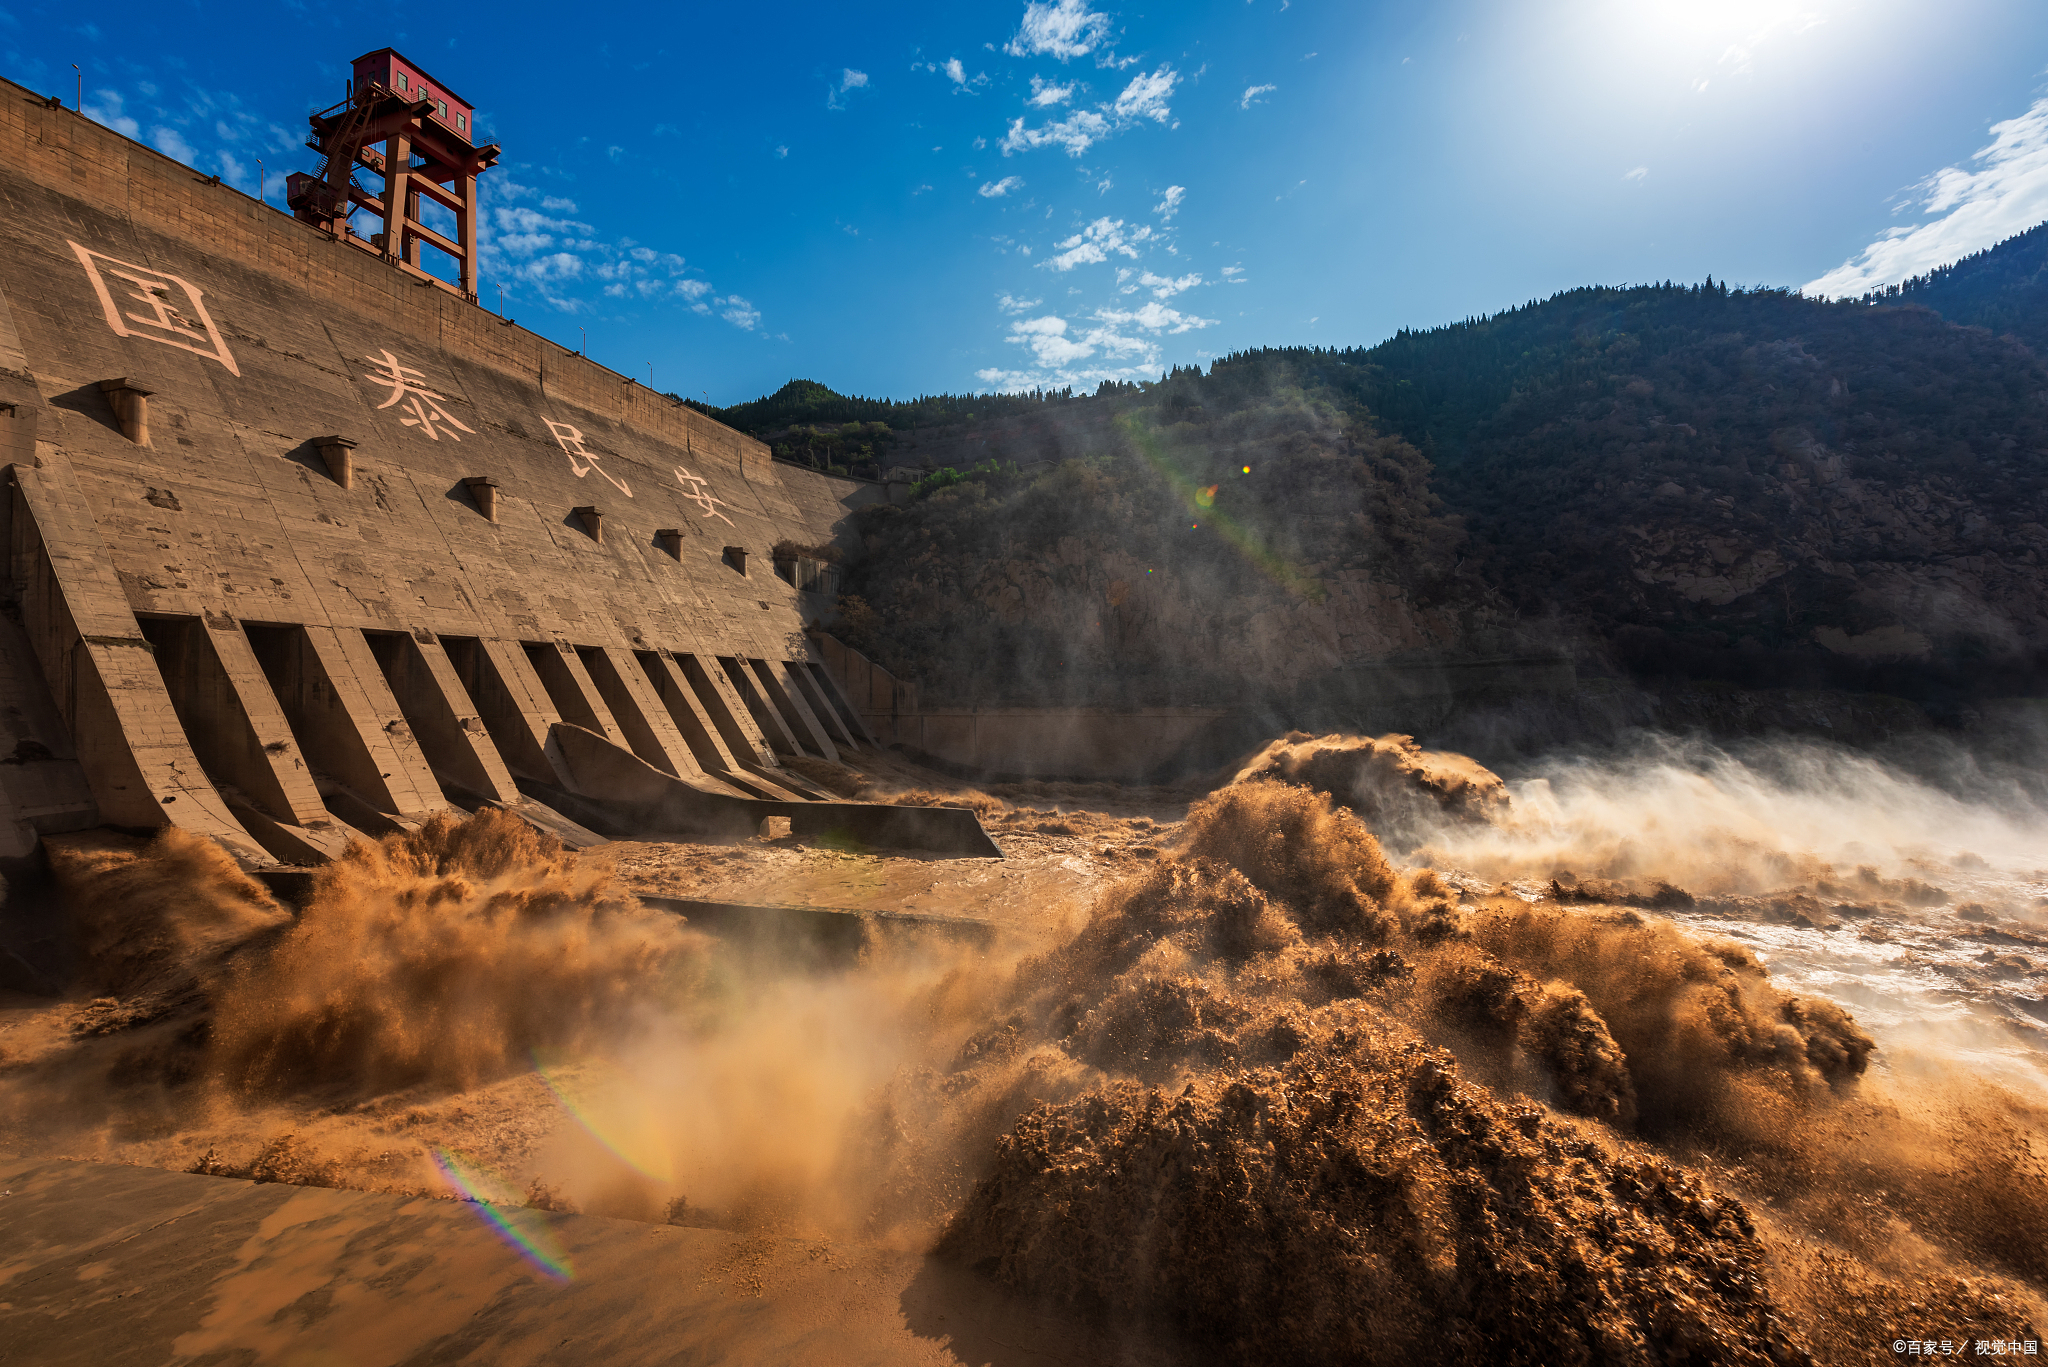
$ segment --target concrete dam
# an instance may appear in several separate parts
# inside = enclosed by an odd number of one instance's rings
[[[998,854],[969,811],[838,801],[783,763],[878,744],[805,628],[800,592],[770,564],[777,542],[822,543],[869,486],[775,464],[762,444],[497,316],[419,267],[417,248],[395,253],[280,212],[22,87],[0,81],[0,459],[9,572],[0,624],[0,856],[24,858],[44,835],[101,824],[138,831],[174,824],[213,837],[250,870],[284,875],[445,810],[499,806],[576,843],[643,833],[747,834],[780,816],[800,835],[964,854]]]

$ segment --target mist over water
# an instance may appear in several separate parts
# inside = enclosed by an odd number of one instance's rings
[[[1411,855],[1466,883],[1506,884],[1526,899],[1562,893],[1582,901],[1608,896],[1646,906],[1699,933],[1728,936],[1752,948],[1782,986],[1839,1000],[1886,1046],[1878,1066],[1916,1071],[1959,1064],[2048,1093],[2048,1013],[2042,1001],[2048,975],[2048,807],[2023,782],[1986,772],[1963,750],[1919,756],[1921,773],[1877,757],[1804,741],[1754,742],[1729,748],[1657,737],[1622,755],[1560,757],[1532,764],[1505,785],[1510,802],[1485,823],[1438,821],[1419,837]]]

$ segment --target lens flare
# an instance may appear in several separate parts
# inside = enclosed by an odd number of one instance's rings
[[[637,1172],[654,1181],[666,1184],[673,1182],[672,1155],[664,1127],[640,1094],[616,1089],[600,1099],[578,1097],[565,1088],[561,1066],[535,1054],[534,1061],[536,1074],[568,1115],[604,1147]]]
[[[1152,432],[1127,414],[1115,419],[1115,425],[1130,441],[1150,467],[1165,480],[1187,507],[1207,510],[1213,528],[1256,569],[1277,584],[1311,602],[1321,602],[1327,591],[1319,581],[1290,564],[1226,511],[1212,507],[1216,485],[1200,486],[1179,468],[1164,443]],[[1200,530],[1202,523],[1191,520],[1190,530]]]
[[[431,1151],[433,1160],[451,1189],[512,1249],[551,1280],[562,1285],[574,1279],[574,1268],[554,1233],[546,1213],[526,1207],[519,1192],[501,1176],[455,1152],[436,1146]]]

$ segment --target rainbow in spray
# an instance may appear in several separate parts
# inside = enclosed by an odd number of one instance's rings
[[[576,1272],[544,1212],[528,1208],[518,1191],[499,1174],[451,1150],[435,1146],[430,1152],[445,1181],[509,1247],[551,1280],[562,1284],[573,1280]]]
[[[566,1113],[605,1148],[642,1176],[663,1184],[674,1182],[673,1163],[668,1137],[656,1114],[638,1091],[620,1088],[600,1098],[581,1096],[566,1087],[562,1067],[536,1052],[533,1056],[536,1074]]]

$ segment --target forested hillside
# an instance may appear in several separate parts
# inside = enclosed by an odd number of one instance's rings
[[[925,486],[914,504],[865,514],[844,629],[877,656],[946,693],[995,671],[1037,697],[1048,687],[1073,700],[1222,696],[1245,686],[1273,695],[1378,660],[1572,650],[1589,669],[1770,686],[1837,686],[1937,699],[2039,690],[2048,644],[2048,371],[2025,340],[2038,329],[2047,226],[1877,298],[1832,303],[1717,284],[1578,289],[1496,315],[1346,350],[1264,349],[1090,396],[949,397],[888,406],[803,385],[720,416],[734,422],[834,415],[880,448],[915,429],[904,449],[972,449],[990,458]]]
[[[1950,322],[2014,334],[2038,352],[2048,353],[2048,228],[2043,224],[1996,246],[1866,298],[1867,303],[1914,304],[1933,309]]]
[[[1284,695],[1353,661],[1453,651],[1501,616],[1496,597],[1459,553],[1465,535],[1431,490],[1429,463],[1409,444],[1381,432],[1339,397],[1278,382],[1253,399],[1195,419],[1145,401],[1080,405],[1032,428],[1033,450],[1053,442],[1064,458],[1023,467],[1003,458],[922,481],[908,506],[871,505],[856,516],[863,548],[850,565],[841,634],[943,698],[1136,705]]]

